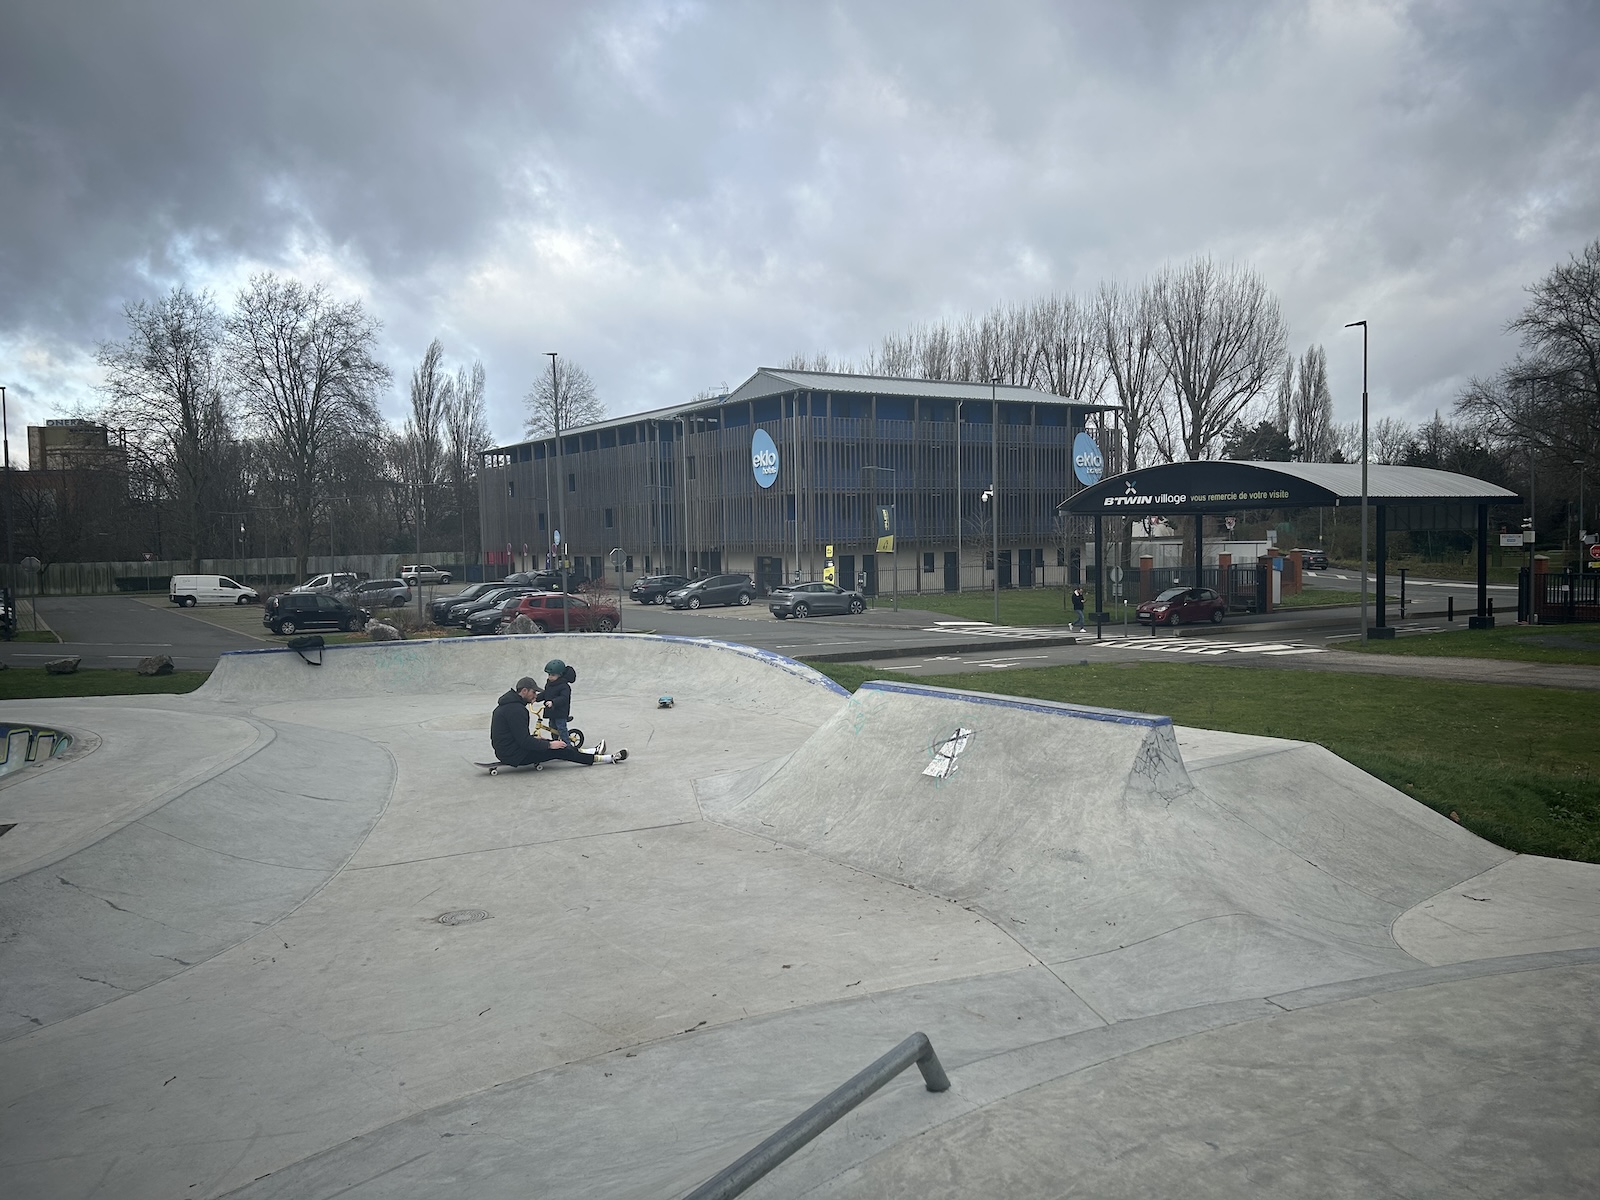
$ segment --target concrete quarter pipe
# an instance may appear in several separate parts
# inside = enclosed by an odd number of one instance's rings
[[[754,1195],[1578,1195],[1600,1181],[1595,986],[1600,979],[1600,880],[1596,868],[1517,857],[1482,842],[1315,746],[1173,727],[1165,718],[880,682],[851,695],[782,657],[704,640],[579,635],[330,648],[320,669],[280,650],[229,655],[195,696],[5,704],[5,719],[73,733],[77,753],[1,778],[0,971],[0,1173],[10,1196],[677,1196],[917,1027],[931,1035],[954,1086],[934,1097],[912,1080],[893,1085],[748,1193]],[[574,711],[587,730],[633,752],[628,764],[490,779],[476,771],[495,694],[552,656],[578,665]]]

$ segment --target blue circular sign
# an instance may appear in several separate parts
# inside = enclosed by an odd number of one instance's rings
[[[1074,471],[1079,481],[1087,486],[1095,484],[1102,477],[1104,469],[1104,458],[1098,446],[1091,436],[1081,431],[1076,437],[1073,444],[1072,459]]]
[[[757,484],[763,489],[770,488],[777,479],[780,462],[777,448],[771,437],[765,430],[757,429],[753,435],[751,445],[752,469]]]

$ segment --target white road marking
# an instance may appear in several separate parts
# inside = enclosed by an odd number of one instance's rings
[[[1290,643],[1274,642],[1224,642],[1196,639],[1147,639],[1146,638],[1108,639],[1098,645],[1108,648],[1138,650],[1156,653],[1179,653],[1213,656],[1233,653],[1254,654],[1317,653],[1326,652],[1322,648],[1301,646]]]

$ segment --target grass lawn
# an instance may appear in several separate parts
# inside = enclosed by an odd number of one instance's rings
[[[1044,625],[1065,626],[1073,620],[1070,593],[1059,588],[1029,588],[1025,589],[1002,589],[1000,593],[1000,624],[1013,626]],[[993,592],[969,592],[959,593],[932,592],[919,594],[901,594],[900,609],[914,609],[966,620],[992,621],[994,616]],[[892,597],[880,594],[874,606],[880,609],[892,606]],[[1092,607],[1093,595],[1090,590],[1088,600]]]
[[[1389,677],[1142,663],[1058,667],[916,678],[918,683],[1165,714],[1181,725],[1316,742],[1437,811],[1457,814],[1466,828],[1510,850],[1600,863],[1600,780],[1595,771],[1594,733],[1600,726],[1600,693]],[[894,673],[847,664],[812,664],[847,688]]]
[[[0,699],[17,699],[59,697],[89,697],[149,694],[180,694],[194,691],[209,677],[209,671],[179,671],[163,676],[142,676],[132,669],[83,669],[67,675],[50,675],[40,668],[13,668],[0,671]]]
[[[1461,657],[1600,666],[1600,626],[1575,624],[1530,626],[1505,625],[1489,630],[1467,630],[1410,636],[1383,641],[1369,641],[1363,648],[1358,641],[1342,643],[1340,649],[1372,654]]]

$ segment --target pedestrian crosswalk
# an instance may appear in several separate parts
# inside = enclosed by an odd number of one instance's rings
[[[1099,648],[1134,650],[1157,654],[1209,656],[1220,656],[1230,654],[1255,654],[1269,656],[1287,656],[1324,653],[1326,649],[1287,642],[1245,642],[1190,638],[1173,638],[1130,637],[1126,638],[1109,638],[1094,644]]]
[[[925,632],[964,636],[971,635],[1009,640],[1025,641],[1069,635],[1076,631],[1070,629],[1045,627],[1037,628],[1007,627],[984,622],[954,621],[942,621],[924,628]]]

